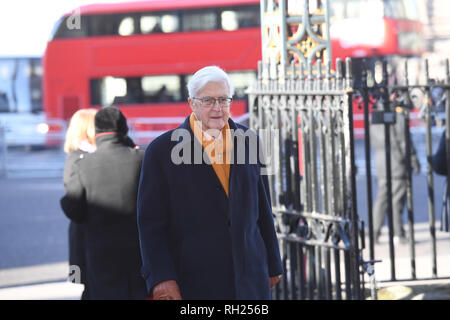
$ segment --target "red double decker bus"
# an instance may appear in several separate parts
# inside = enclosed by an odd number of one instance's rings
[[[238,121],[244,121],[248,112],[245,90],[256,78],[257,63],[261,57],[260,0],[155,0],[83,6],[71,14],[64,15],[56,24],[47,46],[43,60],[43,76],[44,108],[48,119],[68,119],[79,108],[115,105],[121,109],[131,124],[132,132],[142,133],[134,137],[137,143],[146,144],[162,132],[174,128],[190,113],[187,98],[186,84],[195,71],[206,65],[218,65],[229,73],[236,88],[232,110],[233,118]],[[406,0],[334,0],[330,2],[332,47],[333,58],[358,57],[372,57],[391,54],[419,54],[415,38],[419,28],[417,20],[389,15],[388,4],[394,2],[406,8]],[[344,25],[350,29],[352,15],[375,3],[382,8],[377,33],[376,43],[362,43],[360,39],[347,39]],[[58,143],[49,140],[47,144]]]
[[[358,58],[395,56],[416,56],[424,53],[423,30],[423,25],[420,20],[419,12],[415,0],[331,0],[330,5],[330,35],[334,58],[343,58],[347,57]]]
[[[333,58],[342,58],[351,57],[353,62],[353,76],[356,86],[362,85],[362,69],[368,71],[368,77],[375,81],[377,69],[380,73],[382,68],[377,68],[381,57],[388,60],[390,69],[389,76],[390,84],[402,83],[404,61],[405,57],[418,58],[425,52],[423,33],[423,24],[420,19],[417,3],[413,0],[331,0],[330,5],[330,35]],[[355,137],[364,137],[364,115],[361,100],[355,98],[353,112]],[[418,110],[414,110],[411,116],[411,125],[416,126],[421,124],[416,115]],[[417,77],[417,69],[415,74],[409,70],[410,79]],[[369,113],[373,104],[369,102]]]
[[[74,14],[63,17],[56,25],[51,39],[48,43],[43,61],[44,67],[44,104],[48,119],[58,118],[67,119],[79,108],[104,106],[113,104],[119,107],[132,124],[134,131],[148,133],[137,143],[145,144],[160,133],[176,126],[189,114],[186,85],[192,73],[206,65],[218,65],[227,71],[236,87],[232,113],[239,122],[247,110],[244,90],[256,79],[256,66],[261,57],[259,6],[255,0],[188,0],[166,1],[147,1],[83,6]]]

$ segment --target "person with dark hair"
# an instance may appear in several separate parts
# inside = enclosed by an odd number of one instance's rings
[[[197,71],[188,84],[189,97],[188,102],[192,111],[181,126],[158,137],[147,148],[143,162],[138,195],[138,222],[144,275],[149,293],[155,300],[192,299],[224,300],[235,299],[271,299],[270,289],[280,280],[283,270],[273,218],[268,181],[263,162],[248,160],[256,154],[259,140],[255,132],[234,122],[230,117],[230,110],[234,88],[228,75],[220,67],[210,66]],[[202,158],[196,160],[196,154]]]
[[[85,224],[85,244],[87,256],[87,270],[80,270],[86,273],[89,290],[89,299],[143,299],[147,297],[144,280],[141,275],[141,259],[138,234],[136,209],[137,191],[141,166],[143,151],[135,147],[131,139],[127,136],[128,128],[126,119],[119,109],[113,106],[100,109],[95,116],[95,141],[98,149],[93,153],[86,154],[74,163],[73,173],[70,177],[66,193],[61,200],[61,205],[66,215],[72,220]]]

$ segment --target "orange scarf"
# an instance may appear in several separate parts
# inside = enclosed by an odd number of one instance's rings
[[[221,136],[215,139],[202,130],[200,120],[199,122],[193,112],[190,117],[190,126],[197,140],[202,144],[204,152],[206,153],[220,182],[228,197],[229,195],[229,184],[230,168],[232,144],[230,128],[228,122],[221,131]]]

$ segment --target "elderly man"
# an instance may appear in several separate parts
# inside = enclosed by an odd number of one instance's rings
[[[251,162],[252,154],[251,136],[256,134],[230,120],[230,110],[234,88],[227,74],[215,65],[198,70],[188,84],[189,102],[192,113],[179,128],[165,133],[154,140],[147,149],[143,161],[138,194],[138,224],[143,264],[143,273],[149,293],[155,299],[270,299],[270,290],[278,281],[283,271],[271,208],[267,176],[261,174],[262,168],[260,161]],[[234,132],[245,133],[240,140]]]

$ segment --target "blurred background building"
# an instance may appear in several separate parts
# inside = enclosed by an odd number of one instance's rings
[[[430,68],[434,73],[436,77],[443,78],[445,70],[444,61],[445,59],[450,58],[450,1],[446,0],[416,0],[421,18],[424,24],[424,33],[426,53],[423,56],[423,58],[428,58],[430,63]]]
[[[425,25],[425,36],[427,43],[426,47],[428,52],[433,53],[447,57],[450,55],[450,1],[446,0],[418,0],[418,4],[420,5],[420,12],[423,12],[423,18]]]

